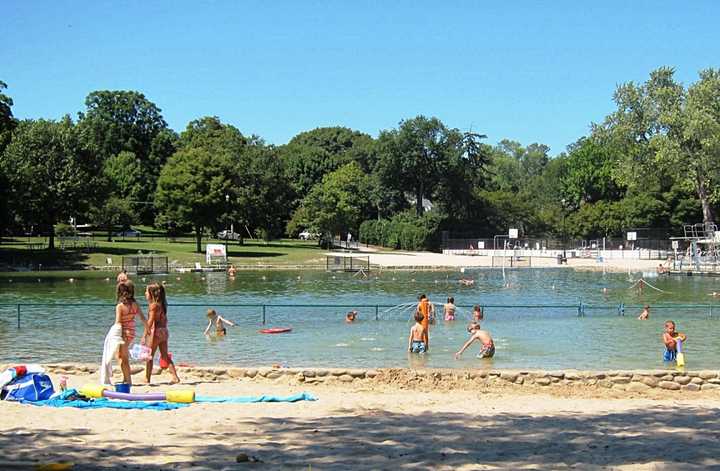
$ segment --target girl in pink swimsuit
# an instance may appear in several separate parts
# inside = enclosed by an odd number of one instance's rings
[[[132,382],[129,361],[129,349],[136,335],[135,317],[140,317],[146,332],[148,332],[148,326],[147,321],[142,312],[134,297],[134,284],[129,280],[117,284],[116,292],[117,300],[115,320],[115,324],[120,324],[122,328],[122,336],[124,343],[120,345],[118,352],[118,359],[120,362],[123,375],[123,382],[130,385]]]
[[[164,286],[158,283],[152,283],[147,286],[145,296],[149,304],[148,324],[149,328],[148,332],[148,336],[150,340],[149,345],[151,348],[151,357],[146,363],[146,379],[148,384],[150,383],[153,365],[153,360],[156,350],[160,349],[161,368],[167,368],[173,377],[172,383],[179,383],[180,381],[171,357],[168,352],[168,348],[169,332],[167,326],[167,304]]]

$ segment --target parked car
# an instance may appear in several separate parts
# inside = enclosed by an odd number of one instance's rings
[[[223,240],[240,240],[240,234],[228,230],[224,230],[217,233],[217,238]]]
[[[141,236],[141,232],[137,230],[132,229],[128,229],[123,231],[115,233],[116,236],[125,237],[139,237]]]
[[[307,230],[305,230],[299,234],[299,238],[302,240],[318,239],[320,235],[317,233],[313,233]]]

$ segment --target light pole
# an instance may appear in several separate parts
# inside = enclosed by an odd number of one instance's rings
[[[229,194],[225,194],[226,210],[226,218],[225,241],[225,245],[226,259],[229,259],[228,254],[228,248],[229,226],[229,204],[230,198]]]

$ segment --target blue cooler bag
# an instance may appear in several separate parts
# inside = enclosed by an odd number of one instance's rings
[[[45,374],[28,374],[15,380],[4,388],[3,394],[7,393],[4,400],[17,401],[31,401],[31,402],[49,399],[54,393],[54,388],[50,378]]]

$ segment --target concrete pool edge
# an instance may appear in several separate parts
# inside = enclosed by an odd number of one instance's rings
[[[178,366],[179,374],[210,381],[251,380],[260,382],[285,380],[298,385],[346,384],[393,385],[401,388],[492,389],[503,388],[541,390],[551,390],[556,389],[586,391],[609,391],[643,393],[656,391],[665,393],[674,392],[720,391],[720,371],[714,370],[681,371],[663,370],[628,370],[586,371],[572,370],[552,371],[527,369],[517,370],[445,369],[378,368],[374,369],[346,368],[276,368],[272,367],[196,366]],[[94,375],[98,370],[98,365],[89,364],[61,363],[43,365],[49,373],[73,375]],[[133,364],[132,375],[142,376],[143,368]],[[1,371],[12,365],[0,365]]]

